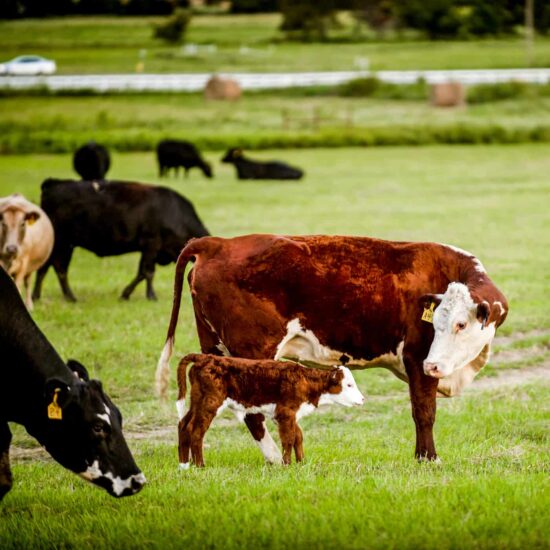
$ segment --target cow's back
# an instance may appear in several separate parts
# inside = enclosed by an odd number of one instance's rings
[[[223,335],[223,343],[232,355],[247,357],[273,357],[291,322],[312,331],[323,346],[344,351],[355,357],[374,358],[396,349],[411,326],[418,326],[418,298],[429,291],[444,292],[449,280],[456,277],[456,266],[451,257],[453,252],[433,243],[399,243],[367,238],[329,236],[285,237],[271,235],[251,235],[232,239],[202,238],[193,249],[200,250],[190,278],[196,315],[201,319],[204,327],[213,326],[217,335]]]

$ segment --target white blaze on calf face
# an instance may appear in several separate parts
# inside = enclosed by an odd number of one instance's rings
[[[477,318],[477,305],[473,300],[467,286],[461,283],[450,283],[440,303],[433,315],[434,339],[424,363],[424,372],[432,377],[441,378],[451,375],[455,371],[463,367],[475,359],[487,344],[491,342],[495,334],[495,323],[489,324],[482,329],[482,324]]]
[[[337,368],[342,371],[344,376],[341,381],[341,391],[335,394],[329,393],[322,394],[319,401],[319,405],[328,404],[337,404],[349,407],[354,406],[359,406],[364,404],[365,399],[360,391],[350,370],[347,367],[341,366]]]

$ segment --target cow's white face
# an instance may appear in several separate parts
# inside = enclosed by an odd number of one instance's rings
[[[494,337],[496,328],[494,322],[483,326],[481,320],[478,319],[478,305],[474,302],[466,285],[459,283],[451,283],[448,287],[433,315],[434,339],[423,365],[425,374],[437,378],[444,378],[473,361],[487,344],[491,342]]]
[[[342,371],[343,375],[341,382],[341,390],[339,393],[333,394],[331,396],[334,403],[349,407],[354,406],[359,406],[364,404],[365,399],[360,391],[350,370],[347,367],[341,366],[337,368]]]

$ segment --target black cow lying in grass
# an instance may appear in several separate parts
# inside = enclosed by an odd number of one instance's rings
[[[210,164],[204,161],[196,147],[189,142],[176,140],[162,140],[157,146],[157,156],[159,168],[159,178],[168,174],[168,169],[174,168],[176,175],[180,166],[184,168],[186,178],[190,168],[196,167],[200,168],[205,176],[209,178],[213,176]]]
[[[80,176],[84,180],[103,180],[110,167],[110,157],[106,148],[102,145],[98,144],[92,140],[78,149],[75,153],[73,159],[73,165],[74,169]]]
[[[176,261],[181,250],[190,238],[210,235],[189,201],[171,189],[136,183],[112,181],[99,182],[48,179],[42,185],[41,206],[50,218],[55,230],[55,241],[52,253],[47,263],[38,271],[33,294],[35,300],[40,298],[42,282],[51,264],[55,269],[65,298],[69,301],[77,301],[69,286],[67,272],[74,248],[79,246],[93,252],[100,257],[118,255],[133,252],[142,252],[137,276],[124,290],[121,297],[127,300],[140,281],[147,280],[147,298],[153,300],[157,299],[152,285],[156,264],[165,265]]]
[[[71,359],[66,365],[30,316],[12,279],[4,270],[0,269],[0,352],[2,359],[2,380],[0,400],[0,500],[12,487],[12,477],[9,459],[11,436],[8,421],[23,425],[29,434],[36,439],[58,463],[89,481],[105,489],[115,497],[131,495],[139,491],[145,483],[145,478],[136,465],[122,433],[122,418],[118,409],[104,392],[99,381],[89,380],[86,368]]]
[[[244,157],[242,149],[238,148],[231,148],[222,159],[222,162],[233,164],[237,171],[238,179],[262,179],[285,180],[294,180],[301,179],[305,173],[302,170],[288,165],[282,162],[276,161],[261,162],[252,160]]]

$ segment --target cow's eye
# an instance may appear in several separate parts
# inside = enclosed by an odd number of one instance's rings
[[[462,322],[458,322],[456,326],[458,331],[461,331],[465,329],[466,327],[466,323]]]
[[[97,422],[93,424],[92,429],[95,434],[100,435],[104,434],[105,431],[104,426],[101,422]]]
[[[351,387],[349,388],[353,387],[352,384],[348,384],[347,387]]]

